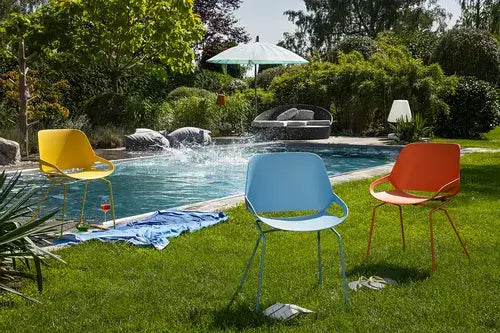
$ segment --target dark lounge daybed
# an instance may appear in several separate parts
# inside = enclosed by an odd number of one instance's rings
[[[333,119],[331,114],[326,109],[316,106],[304,104],[290,104],[276,107],[272,109],[265,111],[257,116],[252,123],[252,130],[265,139],[305,140],[306,139],[324,139],[330,137],[331,126]]]

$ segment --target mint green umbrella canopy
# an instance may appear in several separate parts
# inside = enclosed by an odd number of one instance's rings
[[[206,62],[223,65],[233,64],[246,65],[254,65],[255,77],[255,110],[257,113],[257,71],[258,65],[265,64],[306,64],[308,61],[296,54],[282,47],[269,43],[259,42],[259,38],[257,35],[256,42],[247,44],[242,44],[228,49],[207,60]]]
[[[269,43],[260,42],[256,42],[247,44],[242,44],[228,49],[207,60],[206,62],[224,65],[231,64],[249,65],[270,64],[303,64],[308,63],[308,61],[296,54],[282,47]]]

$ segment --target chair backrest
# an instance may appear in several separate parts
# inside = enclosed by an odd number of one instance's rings
[[[50,163],[61,169],[83,168],[87,168],[93,165],[95,161],[95,154],[86,135],[82,131],[74,129],[51,129],[49,130],[42,130],[38,132],[38,142],[40,159]],[[40,165],[41,172],[49,172],[53,170],[51,167]]]
[[[405,146],[401,151],[394,166],[390,175],[390,182],[397,188],[403,190],[407,190],[431,192],[435,192],[448,183],[460,177],[460,147],[458,144],[438,143],[413,143]],[[459,193],[459,185],[448,192],[454,194]]]
[[[330,204],[333,197],[333,192],[324,163],[318,155],[310,153],[295,152],[256,154],[249,161],[247,172],[245,195],[246,199],[250,201],[257,213],[264,212],[278,212],[304,210],[311,210],[318,211],[324,209]]]

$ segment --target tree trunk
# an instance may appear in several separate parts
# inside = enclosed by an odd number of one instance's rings
[[[480,27],[480,20],[481,22],[480,14],[481,4],[481,0],[477,0],[476,3],[476,29],[479,29]]]
[[[27,66],[26,62],[24,40],[23,38],[19,38],[18,62],[19,78],[18,82],[19,100],[19,127],[21,139],[24,144],[26,155],[27,157],[29,155],[28,138],[28,127],[27,108],[29,96],[29,91],[28,89],[26,75],[27,77]]]

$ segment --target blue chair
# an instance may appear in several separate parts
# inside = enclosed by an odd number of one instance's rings
[[[257,154],[250,159],[247,171],[245,198],[247,209],[257,217],[256,224],[259,234],[257,241],[249,260],[240,283],[228,307],[232,304],[237,295],[242,289],[260,242],[262,241],[262,245],[255,310],[259,311],[266,242],[266,233],[278,231],[317,232],[318,267],[319,279],[319,284],[322,284],[322,272],[320,234],[321,230],[330,229],[339,238],[340,262],[342,273],[345,303],[348,304],[348,295],[341,235],[333,228],[345,220],[348,214],[348,209],[346,205],[333,191],[322,159],[317,154],[298,152]],[[309,215],[294,217],[263,217],[261,213],[282,212],[292,212],[294,211],[314,211]],[[326,210],[334,203],[338,204],[343,210],[343,214],[340,218],[329,214]],[[262,224],[269,226],[264,229]]]

